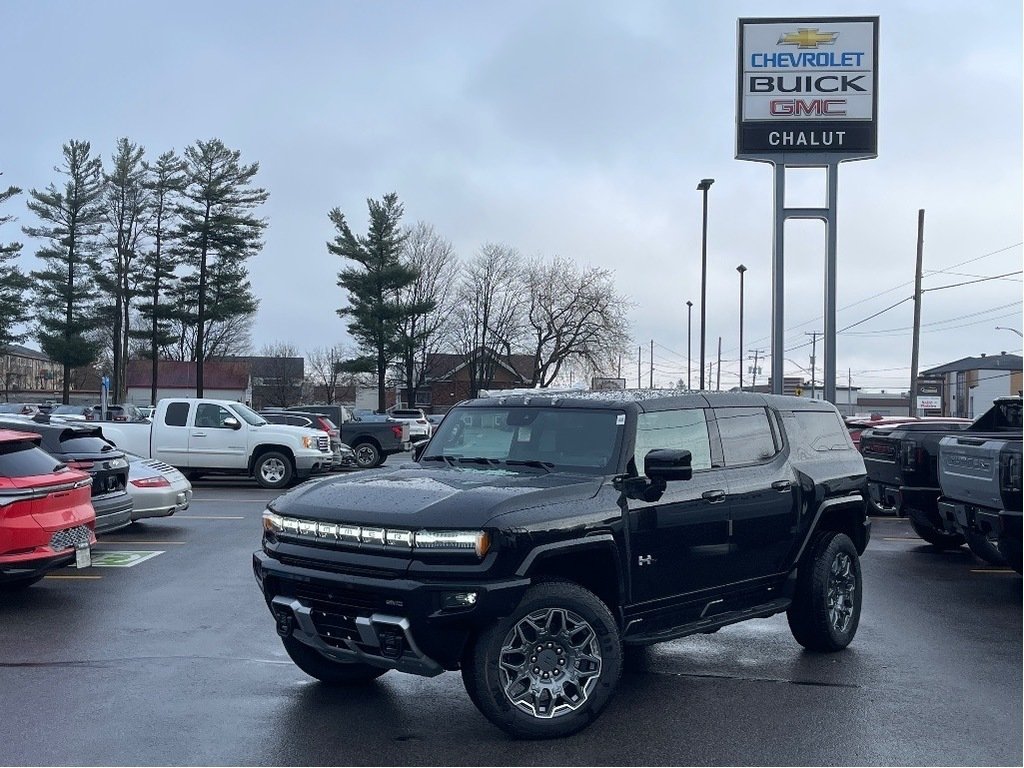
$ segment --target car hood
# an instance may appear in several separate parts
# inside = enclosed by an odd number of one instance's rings
[[[305,519],[388,527],[417,528],[421,527],[472,528],[481,527],[497,515],[556,502],[588,499],[597,495],[604,478],[556,472],[545,474],[474,468],[419,468],[413,465],[394,470],[370,471],[342,477],[331,477],[307,482],[272,502],[269,507],[279,514]]]

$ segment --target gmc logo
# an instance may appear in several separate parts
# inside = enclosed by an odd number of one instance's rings
[[[846,99],[814,99],[810,100],[794,99],[772,99],[769,104],[771,115],[792,116],[808,115],[812,116],[841,116],[846,114]]]

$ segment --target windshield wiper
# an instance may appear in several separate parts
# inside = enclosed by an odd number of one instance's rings
[[[487,466],[496,466],[501,463],[499,460],[485,457],[458,457],[457,460],[460,464],[465,463],[486,465]]]
[[[544,470],[545,473],[549,473],[555,467],[554,463],[537,460],[513,460],[511,459],[504,462],[507,466],[525,466]]]
[[[456,457],[442,454],[434,454],[436,455],[425,456],[420,458],[420,462],[431,461],[444,461],[452,466],[456,466],[457,462]]]

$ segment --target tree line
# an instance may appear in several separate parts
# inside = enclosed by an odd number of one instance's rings
[[[53,168],[58,177],[41,190],[29,189],[27,205],[38,223],[21,227],[25,235],[41,242],[35,253],[39,266],[25,275],[15,261],[23,248],[20,242],[0,243],[0,347],[34,336],[44,353],[63,366],[63,402],[68,403],[72,371],[108,356],[113,402],[123,402],[127,391],[126,371],[129,357],[149,358],[153,363],[152,394],[155,403],[158,359],[197,361],[197,390],[202,395],[204,361],[248,346],[248,330],[259,303],[248,280],[247,260],[263,247],[262,234],[268,222],[254,213],[269,195],[253,183],[260,164],[242,162],[240,151],[230,149],[219,139],[197,140],[180,154],[168,149],[150,162],[142,146],[126,138],[118,140],[106,169],[88,141],[73,140],[63,145],[61,162]],[[13,185],[0,193],[0,206],[23,192]],[[0,226],[11,221],[13,215],[0,215]]]
[[[337,370],[375,373],[380,411],[385,408],[385,386],[389,372],[410,394],[424,384],[430,373],[431,360],[444,351],[456,354],[466,361],[471,397],[492,384],[499,364],[511,364],[513,355],[530,360],[526,377],[530,386],[548,386],[569,368],[584,375],[611,370],[628,342],[628,300],[619,293],[610,270],[581,266],[566,258],[523,257],[513,246],[486,242],[466,262],[459,259],[450,243],[425,222],[403,228],[404,208],[395,192],[377,200],[368,198],[369,222],[366,235],[354,235],[343,212],[337,207],[328,214],[337,234],[327,245],[329,252],[344,259],[337,283],[346,293],[347,302],[338,309],[358,347],[359,355],[340,362]]]

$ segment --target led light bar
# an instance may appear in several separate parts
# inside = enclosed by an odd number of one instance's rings
[[[482,531],[392,529],[373,526],[358,526],[342,523],[328,523],[281,516],[269,510],[265,510],[262,517],[264,530],[279,535],[307,538],[356,546],[361,545],[397,550],[428,550],[438,552],[473,552],[479,557],[483,557],[490,548],[490,535]]]

